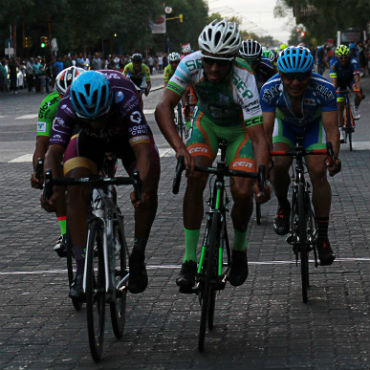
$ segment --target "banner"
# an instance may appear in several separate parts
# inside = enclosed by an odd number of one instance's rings
[[[165,34],[166,32],[166,16],[164,15],[159,15],[151,24],[152,34]]]

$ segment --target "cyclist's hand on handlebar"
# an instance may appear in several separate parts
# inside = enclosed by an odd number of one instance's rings
[[[42,193],[40,197],[40,199],[41,207],[48,212],[55,212],[56,210],[56,201],[61,195],[61,194],[60,190],[54,190],[52,194],[49,199],[45,200],[44,199],[44,194]]]
[[[30,182],[31,180],[31,186],[34,188],[38,189],[42,189],[43,187],[43,178],[41,179],[38,178],[35,172],[33,172],[31,176]]]
[[[194,170],[195,165],[193,157],[190,154],[185,147],[180,149],[176,152],[176,158],[179,158],[179,156],[183,156],[184,157],[185,167],[188,173],[189,172],[195,171]]]
[[[335,161],[335,163],[329,160],[327,160],[326,164],[328,168],[329,174],[330,176],[334,176],[339,172],[341,171],[341,163],[340,159],[337,158]]]
[[[146,88],[144,91],[145,96],[149,96],[148,95],[150,91],[150,89]]]
[[[253,190],[255,193],[257,202],[262,204],[267,202],[270,200],[271,196],[271,190],[269,184],[266,183],[265,186],[265,190],[266,191],[262,192],[257,182],[253,185]]]

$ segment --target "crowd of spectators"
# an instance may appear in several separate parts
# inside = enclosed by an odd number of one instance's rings
[[[110,54],[105,57],[99,52],[95,52],[94,54],[88,55],[81,53],[69,54],[62,56],[58,56],[48,60],[44,57],[39,56],[22,59],[18,57],[3,57],[0,61],[0,92],[10,92],[16,94],[18,90],[27,88],[29,92],[34,92],[47,93],[53,88],[55,78],[60,71],[70,66],[74,65],[88,70],[111,69],[123,71],[124,66],[130,61],[130,55],[122,55]],[[151,74],[156,73],[161,73],[168,63],[167,54],[160,54],[156,55],[148,55],[143,62],[149,66]]]

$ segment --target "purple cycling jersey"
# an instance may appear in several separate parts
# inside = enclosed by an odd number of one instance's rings
[[[132,82],[121,73],[113,70],[100,70],[99,72],[104,74],[110,82],[113,94],[113,98],[107,123],[104,127],[97,129],[93,129],[86,120],[78,118],[75,113],[70,98],[70,87],[58,106],[58,110],[53,122],[52,130],[50,140],[50,145],[61,145],[66,147],[72,135],[75,131],[77,125],[88,135],[108,142],[113,138],[121,136],[132,143],[149,143],[151,132],[141,108],[140,99]]]

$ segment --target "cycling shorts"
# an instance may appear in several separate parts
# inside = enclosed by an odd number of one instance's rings
[[[130,176],[136,167],[136,158],[129,141],[121,136],[117,138],[112,138],[108,141],[105,139],[97,138],[89,136],[82,130],[71,138],[64,154],[64,176],[72,170],[76,168],[88,168],[93,174],[97,174],[102,167],[105,153],[112,153],[122,160],[122,164]],[[149,145],[151,146],[151,156],[155,167],[150,170],[159,174],[160,168],[160,161],[157,147],[156,146],[152,135],[150,135],[150,141]]]
[[[326,149],[326,135],[323,124],[322,120],[316,122],[303,134],[304,138],[303,144],[305,149],[311,150],[318,149]],[[277,117],[275,120],[273,132],[273,143],[287,143],[292,149],[296,144],[296,137],[303,135],[296,132],[287,124]]]
[[[202,112],[196,107],[192,120],[192,124],[190,132],[190,136],[186,144],[190,155],[194,157],[199,156],[205,156],[213,161],[217,154],[219,139],[225,139],[227,143],[226,160],[229,168],[248,172],[252,172],[256,171],[252,142],[248,134],[245,123],[234,126],[220,126],[215,124]]]
[[[343,82],[339,85],[337,91],[336,89],[337,103],[342,102],[346,101],[345,100],[344,94],[340,91],[346,90],[347,87],[349,87],[353,90],[354,90],[355,82],[356,81],[352,80],[351,81],[344,83],[346,82]]]

